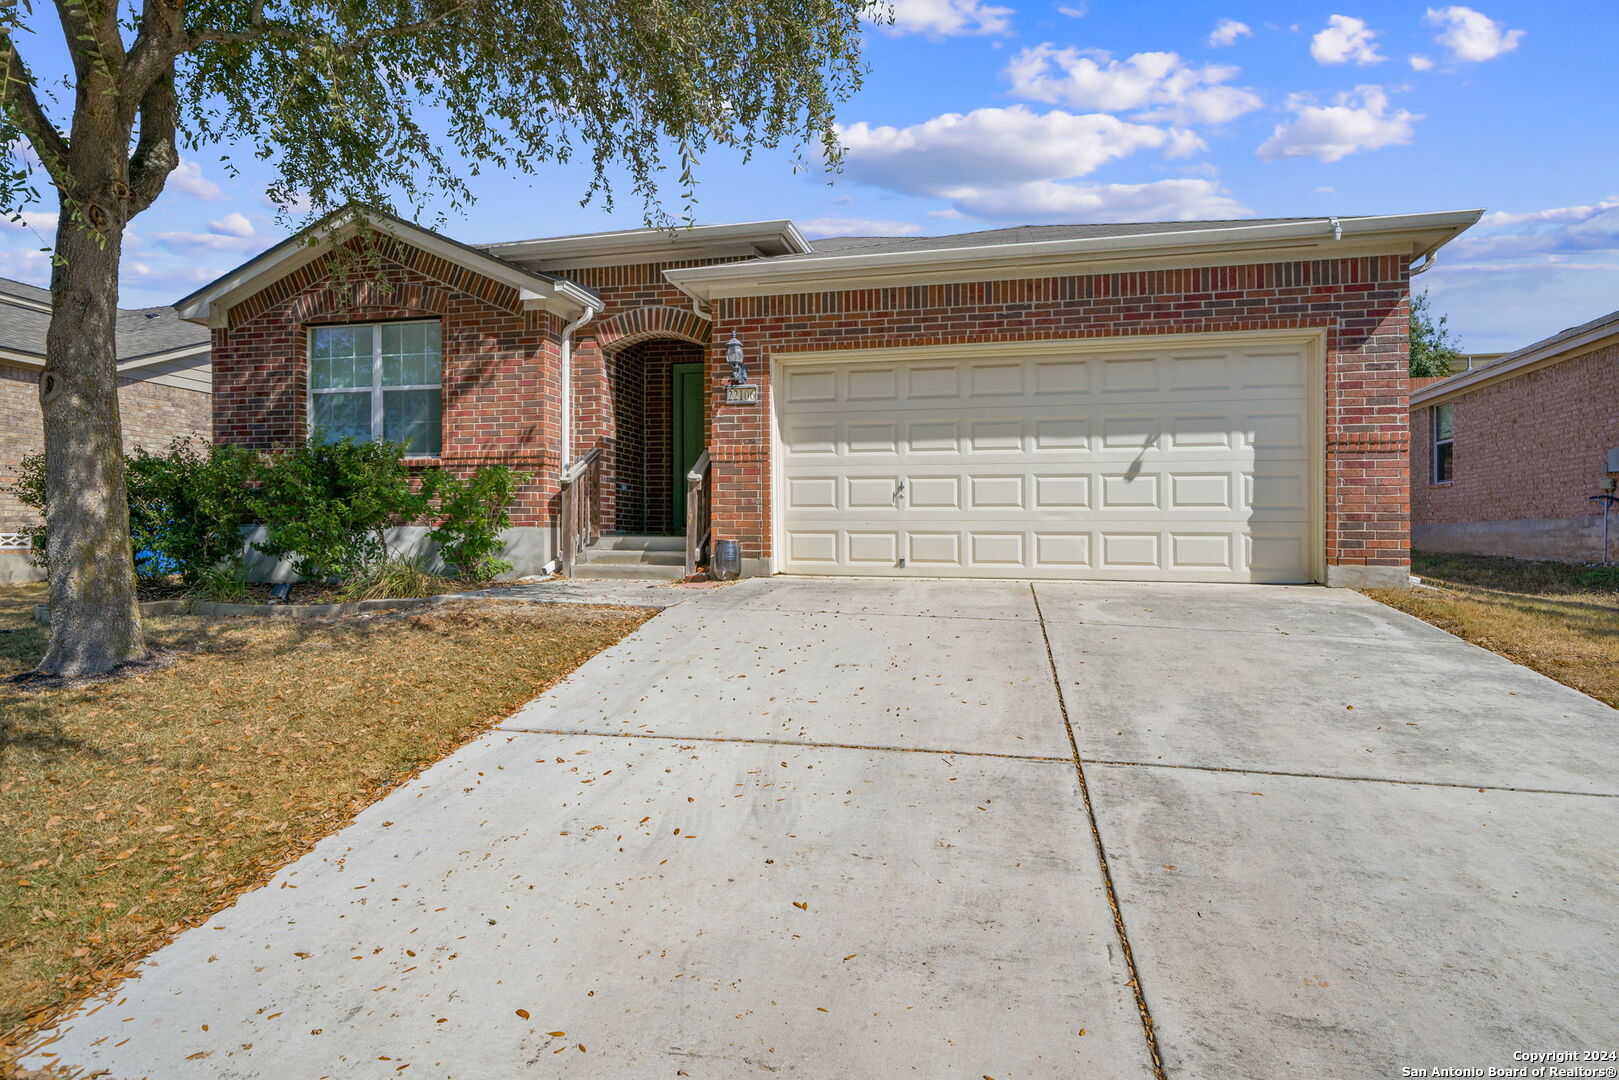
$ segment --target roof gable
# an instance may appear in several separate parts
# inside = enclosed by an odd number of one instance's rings
[[[516,290],[521,309],[546,309],[565,318],[575,318],[587,308],[599,306],[600,299],[589,290],[551,274],[522,267],[504,259],[390,215],[345,206],[176,303],[181,319],[215,328],[228,325],[231,308],[317,260],[364,229],[370,229]]]

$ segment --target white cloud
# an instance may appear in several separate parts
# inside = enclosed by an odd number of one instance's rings
[[[1318,193],[1323,194],[1338,194],[1337,188],[1330,186],[1319,186],[1314,190]]]
[[[1496,212],[1485,215],[1476,230],[1452,244],[1453,258],[1464,261],[1521,260],[1527,258],[1542,258],[1548,261],[1559,261],[1570,255],[1588,256],[1595,253],[1619,254],[1619,194],[1590,205],[1551,208],[1520,213]]]
[[[12,217],[0,217],[0,227],[10,230],[29,233],[48,244],[53,242],[59,219],[58,211],[26,209],[16,215],[15,221]]]
[[[1164,157],[1172,159],[1189,157],[1209,149],[1209,145],[1201,136],[1189,130],[1180,128],[1172,128],[1169,132],[1169,138],[1164,148]]]
[[[1103,165],[1145,149],[1160,149],[1169,144],[1172,136],[1158,127],[1136,124],[1099,114],[1079,115],[1057,110],[1039,114],[1021,105],[1007,108],[990,107],[963,114],[945,114],[909,127],[875,126],[862,122],[839,130],[847,154],[843,171],[848,179],[909,194],[932,195],[947,187],[965,187],[1085,176]]]
[[[1022,105],[940,116],[906,128],[876,127],[862,123],[840,130],[847,153],[844,169],[847,179],[908,195],[943,199],[950,210],[932,212],[935,216],[1017,221],[1087,220],[1092,221],[1174,220],[1245,215],[1249,212],[1209,179],[1177,179],[1138,184],[1095,184],[1079,180],[1105,165],[1144,150],[1159,150],[1171,155],[1191,153],[1203,147],[1202,139],[1190,132],[1132,123],[1104,114],[1073,114],[1058,109],[1039,114]]]
[[[1252,36],[1252,30],[1247,24],[1228,18],[1221,18],[1208,39],[1209,46],[1215,48],[1233,45],[1241,36]]]
[[[1354,153],[1410,142],[1414,134],[1412,124],[1422,117],[1402,109],[1391,111],[1388,95],[1381,86],[1363,85],[1335,97],[1332,105],[1316,105],[1308,95],[1295,95],[1288,106],[1296,115],[1294,119],[1276,126],[1271,137],[1256,150],[1256,156],[1265,161],[1307,157],[1324,162],[1334,162]]]
[[[1082,4],[1058,5],[1056,9],[1058,13],[1068,17],[1077,19],[1085,17],[1088,13],[1088,5]]]
[[[182,230],[155,233],[155,240],[161,246],[178,254],[192,254],[198,249],[223,252],[241,252],[261,248],[264,244],[250,233],[246,235],[218,230],[217,226],[229,224],[229,216],[226,221],[210,223],[211,232],[198,232]]]
[[[36,248],[19,247],[15,248],[0,248],[0,275],[44,288],[49,288],[52,264],[50,253]]]
[[[1136,112],[1139,118],[1185,124],[1221,124],[1263,105],[1261,98],[1250,90],[1224,85],[1239,74],[1239,69],[1228,65],[1189,66],[1174,52],[1137,53],[1122,61],[1103,51],[1060,48],[1048,42],[1019,51],[1006,70],[1015,95],[1031,100],[1111,112]]]
[[[911,223],[853,217],[825,216],[800,223],[801,232],[810,237],[821,237],[847,235],[880,236],[908,236],[922,233],[922,226]]]
[[[240,238],[248,238],[256,235],[255,227],[249,219],[239,212],[233,211],[221,219],[209,222],[209,228],[212,232]]]
[[[1429,56],[1418,54],[1414,54],[1407,58],[1409,66],[1415,71],[1426,71],[1430,70],[1435,66],[1433,61]]]
[[[958,220],[963,219],[967,216],[953,207],[938,209],[929,211],[929,216],[950,220]]]
[[[1503,24],[1469,7],[1455,5],[1439,9],[1428,9],[1423,20],[1431,25],[1445,27],[1434,39],[1449,49],[1455,61],[1480,62],[1489,60],[1516,49],[1525,34],[1521,29],[1507,30]]]
[[[1311,54],[1317,62],[1324,64],[1341,64],[1351,62],[1362,65],[1376,64],[1388,58],[1377,52],[1375,41],[1376,32],[1369,29],[1363,19],[1335,14],[1330,16],[1328,26],[1313,36],[1311,44]]]
[[[890,24],[882,7],[877,9],[876,25],[890,35],[920,34],[930,37],[1002,35],[1011,33],[1010,16],[1014,9],[994,5],[981,0],[890,0],[893,18]]]
[[[977,218],[1011,221],[1072,221],[1103,222],[1216,219],[1246,216],[1250,212],[1211,181],[1202,179],[1172,179],[1140,184],[1100,184],[1043,180],[1004,186],[962,187],[944,193],[961,210]]]
[[[168,177],[166,186],[204,200],[217,200],[225,197],[219,185],[204,176],[200,165],[194,161],[183,161]]]
[[[1534,211],[1515,213],[1500,211],[1488,213],[1481,219],[1481,226],[1508,226],[1565,223],[1581,223],[1619,208],[1619,196],[1615,196],[1592,205],[1552,208]]]

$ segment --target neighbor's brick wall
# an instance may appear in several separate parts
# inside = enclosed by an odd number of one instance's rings
[[[385,245],[383,263],[391,291],[373,285],[339,288],[332,278],[330,260],[318,260],[235,307],[230,328],[214,331],[215,438],[262,449],[284,446],[303,440],[307,426],[307,328],[311,325],[429,317],[441,320],[443,356],[443,453],[431,462],[463,475],[484,464],[505,463],[535,478],[518,492],[511,520],[518,527],[550,524],[558,485],[560,418],[559,350],[561,322],[545,311],[523,311],[513,289],[391,240]]]
[[[1391,256],[1335,260],[757,297],[717,300],[708,369],[712,389],[725,383],[724,343],[733,333],[743,342],[766,401],[758,406],[712,406],[715,536],[740,540],[744,557],[766,557],[770,552],[768,486],[769,357],[774,353],[815,348],[874,348],[1004,341],[1101,338],[1136,335],[1320,328],[1327,330],[1326,428],[1327,562],[1339,565],[1404,566],[1408,561],[1409,525],[1407,394],[1408,258]]]
[[[138,446],[154,452],[164,450],[175,436],[188,435],[207,440],[211,428],[209,393],[128,378],[120,380],[119,403],[126,453]],[[0,488],[9,488],[22,458],[43,449],[42,421],[38,396],[38,370],[0,363]],[[15,531],[19,526],[33,522],[36,516],[7,491],[0,489],[0,532]]]
[[[1431,406],[1411,411],[1411,475],[1413,518],[1417,524],[1543,519],[1561,520],[1592,515],[1595,505],[1587,500],[1606,476],[1606,456],[1619,442],[1619,343],[1453,398],[1454,481],[1446,486],[1431,483]]]

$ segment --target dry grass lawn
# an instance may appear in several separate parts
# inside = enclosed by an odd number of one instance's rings
[[[1619,708],[1619,569],[1491,557],[1413,553],[1413,572],[1429,587],[1407,590],[1368,590],[1371,596]]]
[[[176,617],[147,620],[154,643],[179,655],[169,668],[74,689],[32,691],[0,681],[0,1047],[26,1036],[66,1005],[118,977],[129,965],[181,929],[197,923],[341,825],[387,790],[472,737],[641,624],[651,611],[471,601],[463,605],[337,621]],[[40,595],[36,587],[0,586],[0,676],[26,669],[42,654],[43,636],[28,615]]]

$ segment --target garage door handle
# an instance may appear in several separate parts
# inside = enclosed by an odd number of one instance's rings
[[[905,490],[905,481],[901,479],[896,482],[894,497],[896,502],[904,498]]]

